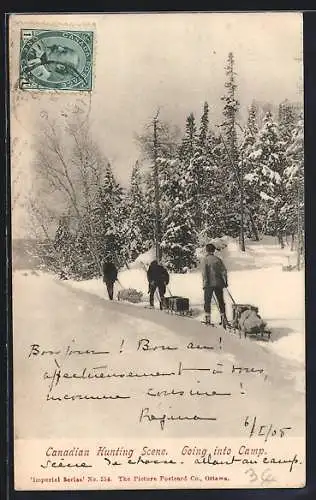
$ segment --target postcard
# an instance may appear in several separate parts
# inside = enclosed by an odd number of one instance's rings
[[[304,250],[304,137],[302,15],[298,12],[182,13],[136,13],[60,14],[11,14],[9,18],[9,74],[12,235],[13,382],[14,392],[14,486],[16,490],[51,490],[301,488],[305,486],[305,331]]]

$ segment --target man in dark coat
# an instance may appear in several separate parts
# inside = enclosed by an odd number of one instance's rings
[[[150,302],[150,306],[154,308],[154,294],[157,288],[159,293],[160,299],[160,309],[164,308],[163,307],[164,297],[166,290],[166,286],[169,282],[169,273],[162,265],[158,264],[157,260],[153,260],[150,265],[147,272],[147,277],[149,285]]]
[[[108,260],[103,263],[103,281],[106,285],[108,294],[110,300],[113,300],[113,291],[114,283],[117,279],[117,276],[118,272],[114,264],[111,260]]]
[[[223,295],[223,289],[228,287],[227,278],[227,270],[222,260],[218,257],[214,255],[216,249],[213,244],[206,244],[206,255],[202,262],[202,271],[204,295],[204,300],[205,322],[210,324],[211,320],[211,302],[213,293],[214,291],[218,304],[221,316],[221,322],[224,328],[226,328],[227,324],[225,305]]]

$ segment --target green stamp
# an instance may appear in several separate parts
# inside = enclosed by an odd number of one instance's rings
[[[89,91],[92,87],[93,40],[93,32],[89,31],[43,30],[38,30],[22,29],[21,34],[20,57],[20,75],[19,84],[21,89],[31,89],[78,90]]]

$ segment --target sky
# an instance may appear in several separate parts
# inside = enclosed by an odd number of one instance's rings
[[[130,177],[131,169],[140,154],[135,138],[135,133],[140,133],[160,106],[160,117],[182,128],[187,115],[192,111],[200,118],[204,101],[210,104],[210,122],[220,123],[225,79],[224,68],[228,53],[232,51],[235,57],[239,99],[241,110],[241,120],[245,119],[247,107],[253,99],[277,105],[286,98],[292,101],[302,101],[302,19],[299,13],[242,13],[238,14],[216,13],[190,13],[148,14],[118,14],[47,16],[15,16],[11,23],[11,139],[14,143],[12,158],[12,179],[16,178],[15,189],[19,191],[19,201],[15,204],[13,218],[14,232],[21,233],[24,208],[20,206],[24,194],[32,188],[31,168],[35,145],[39,136],[43,112],[56,119],[56,123],[62,128],[61,112],[67,105],[81,98],[89,112],[92,136],[98,143],[103,153],[108,157],[119,180],[126,186]],[[93,89],[90,96],[67,93],[62,94],[43,92],[31,96],[30,92],[13,90],[18,76],[19,44],[19,31],[21,27],[42,27],[46,29],[93,29],[95,33],[93,76]]]

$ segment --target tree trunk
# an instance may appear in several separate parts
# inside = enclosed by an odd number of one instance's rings
[[[160,240],[161,236],[160,225],[160,214],[159,191],[158,167],[157,157],[158,153],[157,149],[158,145],[157,130],[157,126],[158,112],[157,115],[154,119],[154,175],[155,197],[155,245],[156,259],[159,263],[161,259],[161,253]]]
[[[284,249],[285,245],[284,246],[284,241],[282,233],[280,232],[278,235],[279,245],[280,243],[281,249]]]
[[[293,232],[291,235],[291,251],[295,251],[294,250],[295,236]]]
[[[241,251],[245,252],[245,247],[244,226],[244,193],[243,164],[243,160],[242,158],[241,163],[239,176],[240,180],[240,205],[241,215],[240,236],[240,245]]]
[[[250,210],[248,212],[250,220],[253,237],[255,241],[259,241],[260,240],[259,235],[259,233],[256,225],[252,214]]]

